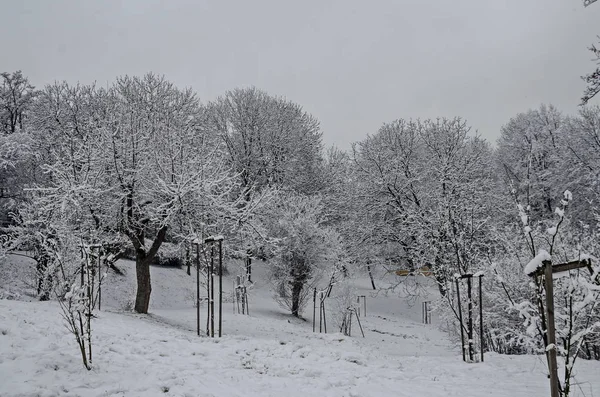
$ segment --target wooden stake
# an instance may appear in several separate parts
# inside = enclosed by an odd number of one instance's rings
[[[211,252],[210,269],[209,276],[211,280],[210,296],[209,300],[210,308],[210,336],[214,338],[214,310],[214,246],[215,245],[211,244]]]
[[[315,332],[315,328],[316,312],[316,287],[314,288],[313,297],[313,319],[312,323],[313,327],[313,333]]]
[[[244,287],[244,292],[246,307],[246,315],[250,316],[249,315],[249,301],[247,293],[247,289],[245,285]]]
[[[365,311],[365,312],[364,316],[367,317],[367,296],[365,295],[361,296],[363,297],[363,303]]]
[[[360,320],[357,315],[357,320],[359,327],[361,331],[361,333],[364,339],[365,336]]]
[[[219,331],[218,336],[221,337],[222,335],[222,294],[223,290],[222,279],[222,265],[223,261],[222,246],[222,240],[219,240]]]
[[[465,353],[464,334],[463,323],[462,312],[460,294],[460,289],[459,280],[458,278],[454,281],[456,281],[457,292],[457,296],[459,315],[460,326],[461,336],[461,348],[463,361],[466,361]]]
[[[555,324],[553,290],[553,279],[552,275],[553,271],[551,261],[544,261],[545,271],[544,273],[546,294],[547,328],[547,334],[548,346],[546,346],[550,375],[551,397],[559,397],[559,386],[556,351]]]
[[[472,277],[468,277],[467,280],[468,307],[468,336],[469,358],[470,362],[473,362],[474,357],[473,340],[473,313],[472,290],[472,283],[471,281]]]
[[[481,362],[484,362],[484,352],[483,325],[482,292],[482,279],[483,275],[481,273],[479,276],[479,312],[480,318],[479,316],[480,328],[480,348]]]
[[[101,300],[102,296],[101,292],[102,282],[102,270],[101,265],[102,267],[101,256],[101,252],[99,247],[98,250],[98,278],[99,282],[98,289],[98,308],[100,312],[101,310]]]
[[[196,267],[197,295],[197,335],[200,336],[200,279],[200,255],[199,244],[196,244],[196,251],[197,255],[196,260]]]

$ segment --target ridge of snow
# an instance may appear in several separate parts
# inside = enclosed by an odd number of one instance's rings
[[[540,249],[535,257],[525,266],[524,271],[525,275],[530,275],[534,273],[543,266],[543,262],[551,260],[551,256],[546,250]]]

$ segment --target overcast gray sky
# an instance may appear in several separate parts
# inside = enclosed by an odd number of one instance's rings
[[[348,149],[351,143],[377,131],[382,123],[399,118],[462,116],[487,139],[495,141],[503,124],[516,114],[543,103],[553,103],[566,113],[575,113],[584,85],[579,76],[592,71],[591,53],[587,49],[600,33],[600,1],[584,9],[582,0],[404,0],[372,1],[362,0],[330,1],[324,0],[156,1],[152,0],[54,1],[0,0],[0,71],[22,70],[34,85],[40,87],[55,80],[104,84],[123,74],[141,75],[149,71],[162,74],[180,86],[192,86],[203,101],[211,100],[234,87],[254,85],[274,95],[281,95],[300,104],[321,121],[325,144]]]

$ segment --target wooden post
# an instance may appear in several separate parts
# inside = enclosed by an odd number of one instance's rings
[[[457,297],[459,316],[460,325],[461,337],[461,349],[463,361],[466,361],[465,353],[464,334],[463,323],[462,312],[460,294],[460,288],[459,279],[457,278],[454,280],[456,281],[457,293]]]
[[[102,267],[101,256],[101,251],[99,246],[98,251],[98,279],[99,283],[98,288],[98,308],[100,312],[101,310],[101,300],[102,296],[101,292],[102,282],[102,270],[101,265]]]
[[[352,312],[350,311],[348,311],[348,316],[349,320],[348,325],[348,336],[351,336],[352,322]]]
[[[221,337],[222,335],[222,294],[223,290],[222,279],[222,264],[223,260],[222,247],[222,240],[219,240],[219,331],[218,336]]]
[[[422,304],[422,319],[424,324],[429,324],[431,323],[431,319],[429,313],[429,301],[423,301]]]
[[[554,308],[553,285],[553,273],[558,273],[578,269],[586,267],[593,276],[593,270],[591,266],[591,260],[587,260],[578,260],[560,264],[552,265],[551,261],[543,261],[543,267],[538,268],[527,275],[533,277],[544,276],[544,285],[546,293],[546,330],[547,341],[546,352],[549,370],[551,393],[551,397],[560,397],[560,386],[558,377],[556,349],[555,325]]]
[[[548,346],[546,346],[550,375],[551,397],[559,397],[559,385],[557,365],[555,329],[554,303],[553,294],[553,271],[551,261],[544,261],[544,274],[546,294],[547,328],[547,334]]]
[[[361,296],[363,297],[364,313],[365,318],[367,315],[367,308],[366,295]]]
[[[360,320],[357,315],[357,320],[359,327],[361,331],[361,333],[364,339],[365,336]]]
[[[190,275],[191,275],[191,270],[190,251],[190,246],[186,243],[185,248],[186,246],[186,251],[185,256],[186,254],[186,260],[187,274]]]
[[[479,303],[480,335],[480,348],[481,362],[484,362],[484,341],[483,336],[484,332],[483,329],[483,325],[482,292],[482,280],[483,274],[479,274]]]
[[[323,332],[322,331],[322,317],[323,313],[322,306],[322,293],[319,293],[319,333]]]
[[[324,333],[327,333],[326,318],[326,313],[325,309],[324,298],[322,302],[323,312],[323,317]]]
[[[246,303],[246,297],[244,289],[245,287],[242,285],[240,285],[240,289],[241,303],[242,310],[241,314],[245,315]]]
[[[468,305],[468,337],[469,359],[472,363],[474,358],[473,339],[473,313],[472,290],[472,276],[467,277],[467,283]]]
[[[313,333],[315,332],[315,328],[316,312],[316,287],[314,288],[313,297],[313,319],[312,323],[313,327]]]
[[[200,252],[199,245],[200,244],[196,243],[196,255],[197,253],[196,262],[196,267],[197,295],[197,303],[196,301],[197,307],[197,335],[200,336],[200,279]]]
[[[212,280],[211,279],[210,270],[210,266],[208,262],[206,264],[206,289],[207,295],[206,300],[207,304],[206,331],[206,335],[210,337],[210,320],[211,314],[210,299],[210,288]],[[205,258],[206,260],[206,249],[204,252]]]
[[[252,267],[251,262],[252,264],[252,259],[249,253],[247,253],[246,262],[246,272],[248,280],[248,282],[252,283],[251,279]]]
[[[214,246],[215,245],[211,244],[211,250],[210,267],[209,276],[211,281],[210,284],[211,288],[210,289],[209,306],[210,304],[210,336],[214,338],[214,280]]]
[[[94,269],[91,257],[86,254],[86,263],[85,261],[87,284],[87,336],[88,348],[89,364],[92,365],[92,345],[91,332],[92,310],[92,287],[93,281],[92,276],[92,272]],[[90,251],[91,254],[91,248]]]

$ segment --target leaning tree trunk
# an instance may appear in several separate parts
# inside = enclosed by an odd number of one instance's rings
[[[370,264],[367,264],[368,275],[369,275],[373,291],[374,290],[376,290],[376,287],[374,282],[374,278],[372,273],[371,266]]]
[[[292,283],[292,313],[295,317],[299,317],[300,301],[301,292],[303,288],[304,284],[304,282],[298,280],[294,280]]]
[[[136,260],[136,267],[137,285],[136,298],[134,310],[139,313],[146,314],[148,313],[149,304],[151,292],[150,263],[150,261],[146,258],[138,258]]]

